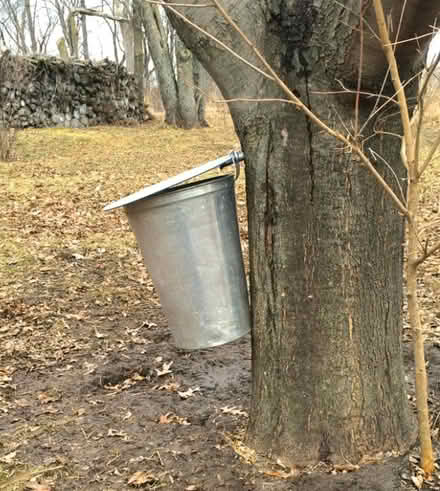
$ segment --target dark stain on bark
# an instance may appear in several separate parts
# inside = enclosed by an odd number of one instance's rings
[[[322,436],[322,437],[319,449],[319,461],[326,463],[330,463],[330,458],[331,452],[329,440],[329,435],[327,431],[323,431]]]
[[[282,41],[281,45],[284,49],[282,61],[282,66],[295,71],[297,76],[300,77],[307,75],[309,68],[309,64],[307,61],[307,52],[310,40],[313,34],[313,28],[318,12],[312,0],[298,0],[295,2],[288,0],[282,0],[277,3],[276,8],[272,6],[271,15],[271,29],[279,36]]]
[[[266,285],[270,288],[270,300],[267,305],[267,320],[269,325],[275,326],[274,311],[276,295],[275,294],[276,276],[274,261],[274,249],[275,235],[274,231],[275,217],[274,203],[275,203],[274,189],[271,180],[271,169],[270,171],[271,153],[273,150],[273,132],[271,127],[269,127],[268,143],[267,148],[267,156],[265,164],[265,217],[264,221],[265,225],[265,251],[268,263],[268,269],[270,273],[270,285]]]
[[[306,120],[308,139],[309,148],[308,149],[308,161],[310,172],[310,202],[313,203],[314,199],[314,189],[315,185],[314,180],[313,142],[313,137],[312,124],[309,118],[305,116]],[[307,102],[307,106],[311,111],[311,105],[309,89],[309,82],[307,74],[305,77],[306,94]]]

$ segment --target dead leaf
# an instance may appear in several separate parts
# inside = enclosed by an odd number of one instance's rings
[[[52,488],[46,483],[41,483],[30,481],[31,482],[27,483],[25,489],[27,489],[35,491],[52,491]]]
[[[334,469],[337,471],[343,472],[341,471],[352,472],[360,469],[359,465],[356,465],[348,463],[346,464],[334,465]]]
[[[239,408],[235,407],[230,407],[226,406],[222,408],[221,409],[222,413],[227,414],[231,414],[237,416],[243,416],[248,417],[248,413],[245,411]]]
[[[107,336],[103,334],[98,332],[97,328],[95,326],[95,337],[99,339],[104,338]]]
[[[136,372],[132,377],[132,379],[136,381],[140,381],[145,380],[145,377],[141,375]]]
[[[411,479],[414,485],[417,489],[421,489],[424,480],[423,476],[419,475],[417,476],[412,476]]]
[[[180,384],[176,382],[169,382],[171,383],[164,384],[160,386],[155,386],[151,389],[154,390],[165,390],[171,392],[177,392],[177,390],[180,386]]]
[[[129,485],[134,486],[141,486],[148,483],[152,483],[158,480],[157,479],[153,474],[147,472],[141,471],[137,471],[129,478],[128,483]]]
[[[274,477],[282,479],[287,479],[299,475],[299,471],[292,469],[288,472],[279,470],[280,471],[265,471],[264,474],[268,476]]]
[[[165,375],[170,374],[173,372],[169,368],[173,365],[173,361],[171,361],[168,363],[164,362],[162,366],[162,369],[155,369],[158,377],[164,376]]]
[[[201,392],[200,389],[200,387],[196,387],[193,389],[194,388],[190,388],[186,391],[178,391],[179,396],[183,399],[187,399],[190,397],[195,396],[193,395],[197,392]]]
[[[38,396],[38,398],[42,404],[47,404],[51,402],[55,402],[56,401],[60,399],[56,396],[52,396],[48,394],[45,392],[41,392]]]
[[[110,428],[108,431],[107,436],[114,437],[119,437],[125,439],[123,440],[128,440],[129,438],[127,434],[127,433],[113,429]]]
[[[31,406],[31,404],[27,399],[23,398],[22,399],[18,399],[14,400],[14,403],[19,407],[23,408]]]
[[[159,424],[175,424],[186,425],[190,425],[190,423],[184,418],[180,417],[175,414],[171,412],[161,415],[159,419]]]
[[[0,458],[0,462],[2,462],[6,464],[11,464],[13,463],[16,456],[17,451],[14,451],[7,454]]]

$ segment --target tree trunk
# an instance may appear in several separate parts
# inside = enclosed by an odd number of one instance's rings
[[[31,46],[32,54],[36,54],[38,51],[37,43],[36,39],[35,26],[34,17],[31,10],[30,0],[25,0],[24,5],[25,10],[26,14],[28,29],[31,41]]]
[[[194,96],[192,55],[177,35],[176,42],[176,56],[177,78],[179,113],[179,120],[177,121],[177,125],[186,129],[190,129],[195,127],[198,121],[197,116],[197,110],[196,101]]]
[[[196,103],[197,114],[198,124],[202,127],[210,127],[206,119],[206,96],[209,89],[209,76],[207,72],[195,56],[193,56],[193,69],[194,91],[194,95]]]
[[[362,456],[389,450],[404,451],[413,441],[415,435],[407,405],[401,349],[402,267],[403,219],[365,169],[340,149],[335,141],[315,128],[300,114],[278,109],[278,115],[263,109],[238,131],[247,159],[247,178],[253,318],[253,375],[249,433],[249,442],[260,450],[283,458],[298,466],[319,461],[359,461]],[[350,121],[351,107],[344,107],[331,97],[312,96],[309,103],[334,127],[339,127],[338,116]],[[399,140],[372,138],[368,144],[389,162],[398,162]],[[403,168],[397,164],[394,170],[401,179],[404,175]],[[309,91],[322,90],[321,86],[309,85]],[[381,173],[392,179],[391,173],[382,168]],[[389,121],[389,131],[399,125]]]
[[[140,0],[133,0],[133,6],[132,27],[134,35],[134,72],[136,80],[138,105],[142,112],[144,111],[144,63],[143,40],[142,24],[143,8]]]
[[[415,440],[415,428],[407,404],[401,344],[402,272],[404,231],[403,220],[388,197],[350,151],[316,127],[291,104],[259,102],[231,102],[230,109],[246,160],[252,319],[252,397],[247,441],[256,449],[297,467],[318,462],[355,462],[381,451],[406,451]],[[362,90],[377,94],[388,68],[378,41],[364,25],[375,26],[374,13],[369,6],[363,13],[365,24],[360,22],[358,1],[339,3],[329,0],[319,2],[279,1],[266,2],[222,0],[222,4],[293,91],[330,126],[342,132],[359,128],[367,155],[377,152],[387,163],[377,160],[377,168],[398,193],[397,178],[402,186],[407,175],[399,157],[400,149],[400,122],[392,106],[371,116],[376,98],[361,97],[355,113],[356,98],[352,93],[334,94],[342,90],[338,81],[355,90],[358,82],[360,51],[362,47]],[[273,82],[241,63],[176,16],[170,16],[181,38],[198,56],[226,98],[286,98]],[[221,16],[205,9],[190,7],[179,10],[262,69],[251,48],[245,44]],[[399,40],[427,32],[439,8],[435,0],[407,2]],[[404,80],[409,80],[418,45],[409,42],[399,46],[396,52]],[[383,0],[391,25],[399,25],[402,1]],[[391,83],[384,87],[384,96],[393,96]],[[416,93],[408,86],[409,96]]]
[[[88,38],[87,27],[87,22],[86,15],[82,15],[81,18],[81,27],[82,37],[83,53],[85,60],[89,60],[90,56],[89,55]],[[85,0],[81,0],[80,4],[82,9],[86,7],[85,2]]]
[[[69,55],[65,39],[66,38],[62,37],[57,40],[57,46],[59,54],[59,55],[62,59],[67,61],[69,59]]]
[[[168,49],[166,34],[162,24],[159,9],[154,5],[144,2],[144,28],[148,41],[149,50],[155,67],[158,82],[165,113],[165,122],[172,125],[176,125],[181,120],[178,111],[178,92],[171,59]]]
[[[131,22],[120,22],[119,24],[121,31],[123,48],[125,54],[127,72],[134,73],[135,69],[134,40],[134,35],[133,28]],[[124,18],[129,18],[130,16],[128,9],[124,3],[120,0],[113,0],[113,9],[116,14],[117,15]]]
[[[78,27],[76,22],[75,15],[72,15],[72,12],[70,12],[67,19],[68,35],[67,39],[70,49],[70,53],[73,58],[78,59],[79,57],[79,38]]]

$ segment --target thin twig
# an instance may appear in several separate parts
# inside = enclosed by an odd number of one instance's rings
[[[409,38],[399,41],[390,42],[389,44],[383,45],[386,46],[395,46],[406,43],[416,41],[420,39],[425,37],[432,36],[432,33],[426,33],[428,34],[419,35]]]
[[[381,0],[373,0],[380,36],[383,41],[383,47],[389,66],[392,80],[401,112],[401,116],[405,143],[406,145],[406,155],[408,168],[411,166],[415,159],[414,150],[414,143],[412,135],[412,130],[410,122],[409,112],[404,88],[401,82],[396,60],[389,35]]]
[[[380,107],[378,104],[379,98],[383,98],[386,96],[381,95],[384,89],[389,72],[389,67],[381,87],[380,92],[377,96],[377,100],[374,108],[363,125],[360,131],[362,132],[369,122],[376,114],[380,112],[391,102],[393,102],[399,105],[395,98],[396,94],[395,93],[392,97],[388,97],[388,100],[384,102]],[[414,79],[419,75],[414,75],[409,79],[403,83],[402,82],[402,87],[405,88],[414,81]]]
[[[78,15],[84,15],[100,17],[112,20],[118,22],[127,23],[131,21],[127,18],[120,17],[109,14],[102,12],[99,11],[95,9],[83,8],[77,8],[72,10],[71,10],[70,14],[73,16]]]
[[[380,159],[389,170],[390,170],[394,177],[400,192],[402,198],[402,202],[406,204],[405,202],[406,200],[400,181],[394,170],[391,166],[381,155],[376,152],[371,148],[368,148],[375,159],[375,160]]]
[[[310,90],[310,94],[321,95],[335,95],[346,94],[351,95],[359,93],[360,95],[364,95],[370,97],[379,97],[388,100],[397,104],[397,101],[387,96],[379,96],[376,94],[370,92],[353,90],[345,87],[339,80],[335,79],[335,81],[339,83],[343,88],[343,90],[325,91]]]
[[[359,114],[360,96],[362,80],[363,60],[364,39],[363,16],[363,0],[359,0],[359,5],[360,13],[359,11],[360,19],[360,38],[359,67],[357,85],[355,104],[355,126],[354,130],[355,140],[358,136],[359,124]]]
[[[213,99],[214,104],[215,103],[226,103],[228,104],[234,102],[246,102],[250,103],[269,102],[278,102],[295,105],[297,104],[293,101],[288,99],[276,98],[254,98],[238,97],[240,98],[222,99]]]
[[[172,3],[167,3],[167,6],[180,7],[191,7],[200,8],[213,7],[212,3],[206,4],[194,4],[182,3],[178,3],[170,2]],[[153,4],[164,6],[164,2],[160,0],[144,0],[147,2]]]
[[[425,260],[431,256],[439,250],[440,250],[440,242],[437,243],[437,244],[431,247],[431,248],[424,252],[422,256],[420,257],[415,261],[416,265],[418,265],[425,261]]]

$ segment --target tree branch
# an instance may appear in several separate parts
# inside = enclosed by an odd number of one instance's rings
[[[440,242],[439,242],[433,246],[429,249],[424,251],[423,255],[418,258],[417,257],[416,263],[417,267],[419,265],[427,259],[432,255],[436,253],[439,249],[440,251]]]
[[[126,18],[115,16],[98,11],[94,9],[82,8],[76,8],[71,11],[71,15],[84,15],[101,17],[119,22],[129,22],[131,21],[127,18]]]
[[[415,148],[410,121],[408,106],[404,88],[401,81],[391,41],[389,35],[381,0],[373,0],[380,37],[382,41],[383,49],[389,65],[392,80],[396,94],[398,103],[400,107],[401,117],[404,135],[407,164],[407,168],[413,168],[412,163],[415,162]]]

